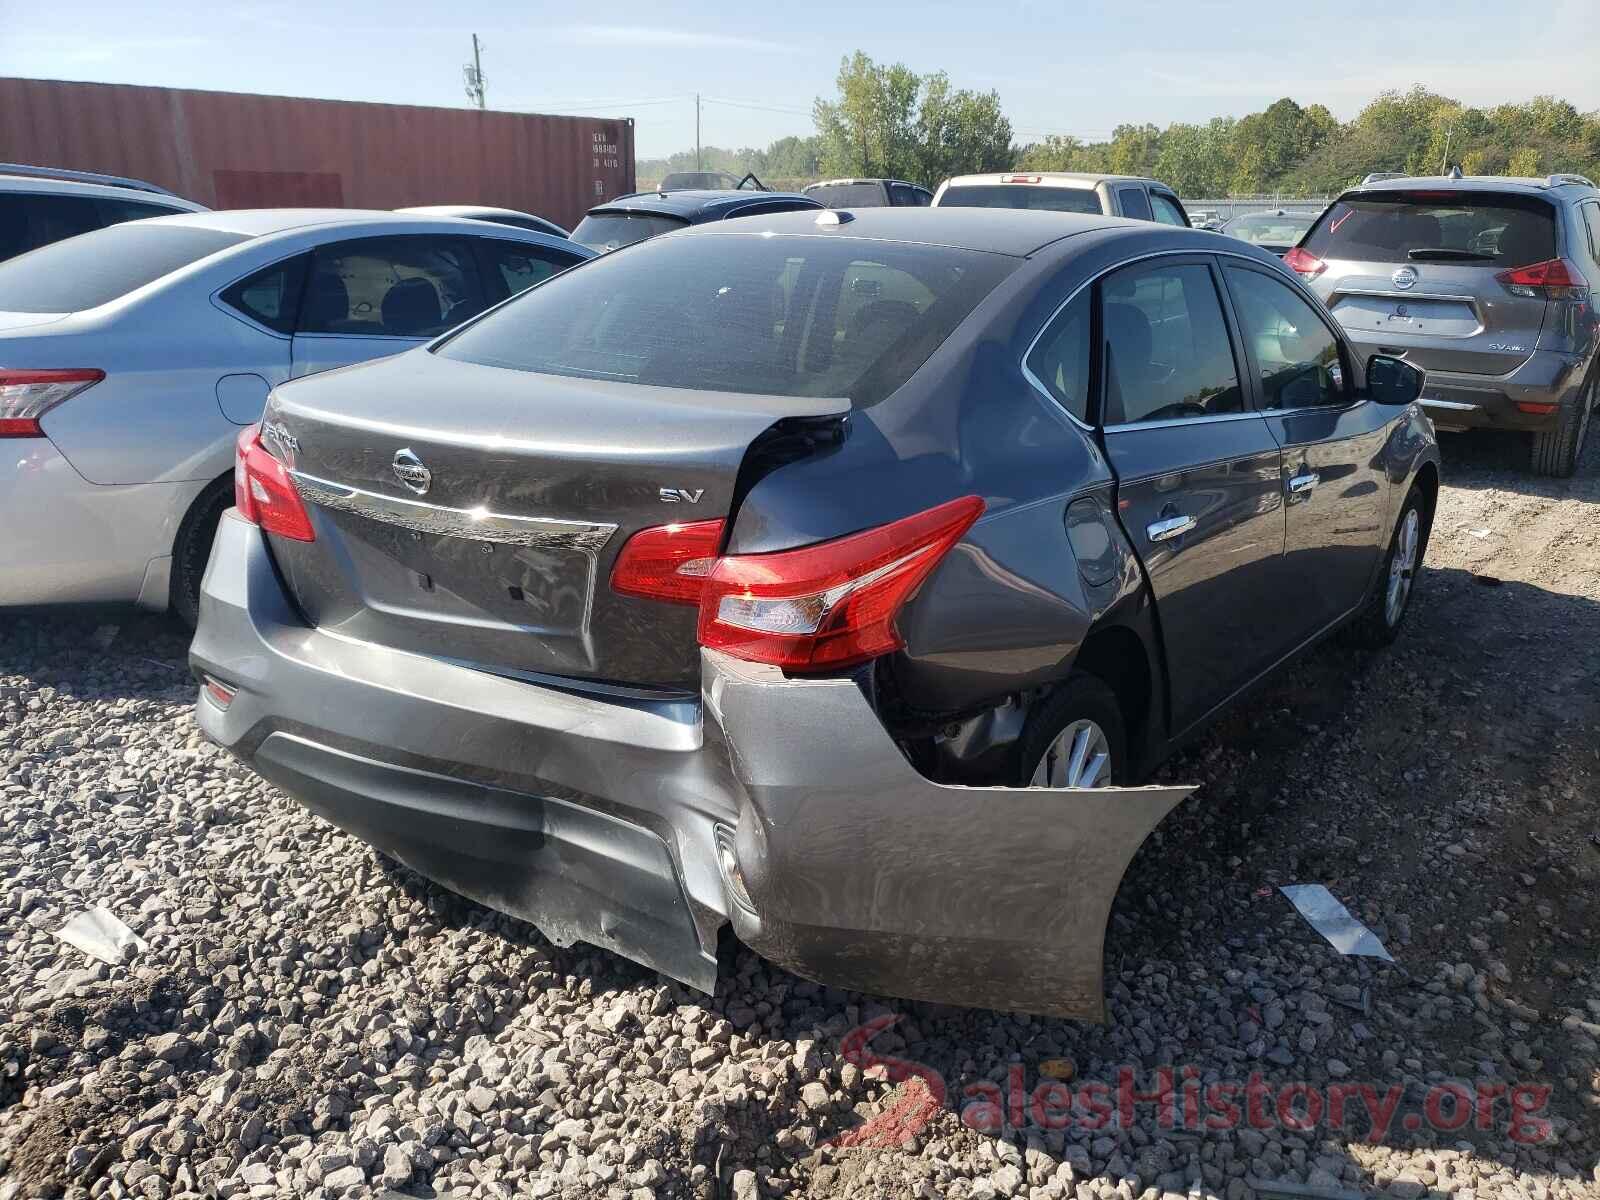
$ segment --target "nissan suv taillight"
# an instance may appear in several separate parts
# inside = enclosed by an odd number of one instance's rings
[[[39,421],[48,411],[105,378],[105,371],[88,368],[46,369],[0,369],[0,438],[36,438],[45,436]]]
[[[1515,295],[1531,298],[1562,299],[1582,299],[1588,292],[1587,283],[1581,274],[1561,258],[1557,258],[1499,272],[1494,278]]]
[[[234,478],[235,506],[240,516],[267,531],[288,539],[305,542],[315,541],[315,534],[305,507],[284,465],[271,455],[260,441],[260,426],[253,425],[242,430],[237,440]]]

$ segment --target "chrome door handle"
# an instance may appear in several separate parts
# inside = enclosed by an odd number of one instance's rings
[[[1197,522],[1193,516],[1183,515],[1155,521],[1147,526],[1147,535],[1152,542],[1160,542],[1178,537],[1195,528]]]
[[[1320,482],[1320,475],[1316,473],[1309,473],[1290,478],[1287,483],[1287,491],[1292,495],[1303,495],[1308,494],[1314,490]]]

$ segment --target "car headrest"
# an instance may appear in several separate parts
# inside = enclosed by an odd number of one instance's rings
[[[385,332],[405,336],[418,336],[439,330],[442,318],[440,297],[436,286],[426,278],[414,277],[398,281],[387,290],[381,303],[381,316]]]
[[[308,288],[302,320],[303,327],[314,330],[324,329],[346,320],[349,315],[349,292],[342,278],[330,272],[319,272],[314,274]]]
[[[1124,419],[1126,414],[1122,393],[1123,387],[1142,387],[1153,375],[1154,338],[1149,320],[1140,308],[1129,303],[1107,302],[1103,308],[1104,338],[1110,346],[1106,422],[1117,423]]]

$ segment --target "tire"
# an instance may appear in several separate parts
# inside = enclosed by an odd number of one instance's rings
[[[169,595],[169,608],[191,631],[197,626],[200,589],[221,514],[232,504],[233,482],[230,476],[210,484],[201,494],[185,517],[174,543]]]
[[[1127,783],[1130,771],[1125,724],[1119,701],[1110,687],[1096,676],[1084,671],[1075,671],[1032,717],[1022,739],[1018,757],[1016,786],[1034,786],[1035,774],[1043,769],[1046,753],[1058,739],[1074,727],[1089,721],[1098,732],[1100,744],[1109,757],[1109,769],[1092,783],[1081,783],[1076,786],[1112,786]],[[1074,786],[1066,783],[1041,783],[1037,786]],[[1090,731],[1087,740],[1091,744],[1097,740]],[[1062,762],[1064,757],[1058,753],[1054,761]]]
[[[1425,546],[1425,523],[1421,491],[1414,485],[1407,497],[1393,534],[1372,594],[1358,617],[1348,627],[1347,640],[1355,645],[1370,648],[1381,648],[1394,642],[1402,627],[1410,605]],[[1403,589],[1397,606],[1391,601],[1396,579],[1396,561],[1404,552],[1408,530],[1410,542],[1410,566],[1404,569]]]
[[[1548,432],[1534,434],[1532,440],[1531,469],[1535,474],[1548,477],[1568,478],[1573,475],[1585,442],[1596,398],[1596,390],[1600,376],[1595,376],[1578,396],[1568,398],[1560,407],[1556,427]]]

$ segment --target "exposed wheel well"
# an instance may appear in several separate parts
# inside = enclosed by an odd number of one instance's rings
[[[1074,661],[1075,667],[1093,674],[1107,684],[1116,695],[1123,715],[1131,753],[1136,762],[1142,754],[1152,695],[1152,674],[1148,655],[1141,639],[1133,630],[1125,626],[1115,625],[1094,630],[1084,642]]]

